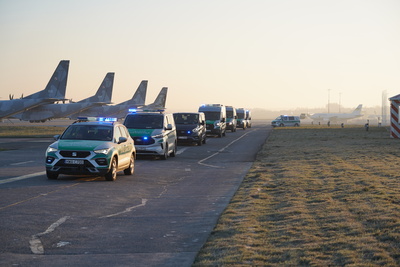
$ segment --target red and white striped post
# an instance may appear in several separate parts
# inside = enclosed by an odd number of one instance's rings
[[[400,131],[399,114],[400,98],[400,94],[390,98],[389,99],[391,102],[390,110],[391,114],[391,131],[390,136],[393,138],[400,138]]]

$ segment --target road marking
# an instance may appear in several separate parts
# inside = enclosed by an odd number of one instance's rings
[[[223,167],[214,165],[203,163],[205,161],[217,155],[222,152],[227,148],[233,144],[234,143],[238,141],[253,131],[255,131],[253,130],[249,132],[247,132],[231,142],[224,147],[220,149],[220,150],[213,154],[197,162],[198,164],[210,167],[217,168],[225,168]]]
[[[0,181],[0,184],[4,184],[6,183],[13,182],[17,181],[34,177],[44,175],[47,173],[44,171],[42,172],[34,173],[25,175],[12,178],[5,179]]]
[[[75,184],[64,186],[55,190],[47,192],[48,193],[42,193],[38,195],[22,200],[8,205],[6,206],[0,207],[0,211],[1,210],[18,205],[22,203],[42,197],[47,196],[47,195],[55,193],[62,190],[76,186],[80,184],[81,183],[75,183]]]
[[[138,205],[127,208],[123,211],[116,213],[100,217],[98,218],[107,218],[116,216],[122,214],[129,212],[136,208],[140,207],[145,206],[148,200],[146,199],[142,199],[142,203]]]
[[[44,248],[41,242],[40,237],[50,233],[54,231],[57,227],[64,223],[64,222],[71,217],[68,216],[64,216],[54,223],[44,232],[36,234],[32,236],[30,242],[29,240],[30,246],[30,248],[33,254],[44,254]]]
[[[178,150],[177,150],[176,154],[178,155],[182,153],[189,148],[187,147],[183,147],[185,148],[182,148]]]
[[[9,164],[15,166],[16,165],[20,165],[28,163],[31,163],[35,161],[23,161],[25,162],[21,162]]]

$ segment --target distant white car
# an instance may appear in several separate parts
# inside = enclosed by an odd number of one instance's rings
[[[299,127],[300,125],[300,117],[298,116],[281,115],[271,122],[271,125],[274,127],[281,127],[290,126]]]

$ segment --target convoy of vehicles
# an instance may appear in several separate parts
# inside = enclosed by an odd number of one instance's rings
[[[175,123],[172,114],[165,114],[162,110],[157,112],[139,112],[135,111],[128,114],[125,118],[124,123],[135,143],[136,151],[137,155],[148,155],[159,156],[163,159],[167,159],[169,156],[174,157],[176,156],[177,146],[177,137]]]
[[[300,117],[298,116],[281,115],[271,122],[271,125],[274,127],[280,127],[291,126],[296,127],[300,126]]]
[[[206,143],[206,134],[221,137],[225,136],[227,129],[234,133],[238,127],[245,129],[251,127],[251,112],[245,109],[219,104],[210,104],[202,105],[198,108],[198,112],[183,112],[171,114],[164,113],[168,87],[163,87],[153,103],[144,105],[147,89],[147,80],[143,80],[131,99],[115,105],[110,105],[114,78],[114,73],[107,74],[95,95],[80,101],[71,103],[55,104],[55,102],[64,101],[69,67],[69,60],[61,60],[45,89],[19,99],[14,99],[10,94],[10,100],[4,100],[1,106],[4,112],[0,112],[0,118],[17,118],[34,122],[42,122],[55,118],[62,118],[79,119],[72,124],[60,135],[55,136],[56,141],[49,146],[46,151],[46,174],[49,179],[57,179],[60,174],[83,175],[87,174],[104,176],[106,180],[115,180],[118,172],[123,170],[126,175],[132,174],[134,170],[134,163],[137,155],[147,155],[158,156],[164,159],[177,156],[177,143],[194,143],[200,146]],[[143,112],[130,112],[125,116],[125,108],[141,108]],[[123,124],[116,121],[125,117]],[[98,118],[86,116],[103,116]],[[85,120],[79,117],[85,115]],[[115,118],[110,120],[109,115]],[[285,125],[281,122],[279,126]]]
[[[116,121],[103,118],[95,121],[85,118],[72,124],[60,135],[55,136],[56,141],[47,148],[45,164],[48,179],[57,179],[59,174],[66,174],[83,175],[88,174],[104,176],[106,180],[112,181],[116,179],[117,172],[123,170],[126,175],[131,175],[134,171],[134,163],[136,156],[136,151],[133,140],[130,136],[126,127]]]
[[[135,160],[138,155],[144,155],[157,156],[165,159],[176,156],[178,142],[184,144],[196,144],[200,146],[206,143],[207,134],[220,137],[225,136],[227,129],[234,133],[237,127],[245,129],[251,127],[251,112],[242,108],[237,109],[231,106],[225,106],[221,104],[209,104],[200,106],[197,112],[179,112],[171,114],[164,113],[164,110],[151,110],[143,111],[131,110],[126,116],[122,124],[118,122],[116,118],[98,118],[92,117],[80,118],[69,126],[61,135],[55,136],[55,142],[50,145],[46,151],[46,172],[48,179],[57,179],[59,174],[104,176],[106,180],[115,181],[118,171],[124,171],[125,175],[130,175],[134,172]]]
[[[176,125],[176,130],[178,139],[178,143],[195,143],[200,146],[206,143],[206,121],[204,113],[200,112],[181,112],[179,113],[173,113],[174,120]]]
[[[206,130],[207,134],[216,135],[219,137],[225,136],[226,132],[226,108],[224,105],[220,104],[204,104],[206,105],[201,105],[198,110],[199,112],[203,112],[205,114],[206,122]]]

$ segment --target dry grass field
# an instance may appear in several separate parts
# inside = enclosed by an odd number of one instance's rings
[[[7,125],[5,126],[1,126],[0,129],[0,138],[9,138],[16,137],[20,138],[27,137],[51,137],[55,135],[60,134],[64,131],[66,127],[44,126],[11,126]]]
[[[329,127],[311,126],[295,128],[276,128],[259,153],[256,161],[229,205],[224,212],[209,239],[198,255],[193,266],[364,266],[400,266],[400,175],[399,171],[400,149],[400,140],[390,138],[388,128],[370,127],[368,132],[363,126]]]

